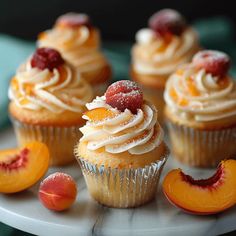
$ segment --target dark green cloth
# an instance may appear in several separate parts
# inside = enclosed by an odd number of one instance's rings
[[[10,78],[14,74],[17,67],[34,49],[34,43],[24,41],[5,35],[0,35],[0,86],[1,90],[0,95],[0,129],[6,126],[9,122],[7,118],[7,106],[8,100],[7,95],[7,91]],[[197,21],[194,25],[199,33],[201,45],[206,48],[211,49],[218,49],[227,52],[232,58],[233,62],[236,62],[236,44],[234,38],[234,29],[232,23],[226,18],[217,17],[219,18],[205,19]],[[108,42],[104,44],[104,50],[112,65],[114,74],[114,80],[129,79],[130,51],[132,43],[124,42]],[[22,233],[7,226],[0,223],[0,235],[6,236],[21,235],[27,235],[26,233]],[[236,64],[233,63],[231,73],[236,76]]]

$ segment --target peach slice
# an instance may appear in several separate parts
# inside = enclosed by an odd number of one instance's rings
[[[38,142],[32,142],[21,148],[5,150],[0,151],[0,193],[13,193],[25,190],[33,185],[47,172],[49,164],[49,152],[47,147],[45,144]]]
[[[45,207],[51,210],[60,211],[67,209],[73,204],[76,198],[77,192],[77,188],[76,183],[73,178],[69,175],[64,173],[57,172],[53,174],[52,174],[45,179],[41,182],[38,195],[40,200]]]
[[[169,172],[164,179],[163,184],[163,189],[164,193],[169,201],[176,206],[189,213],[201,215],[208,215],[217,213],[227,209],[235,205],[236,201],[236,160],[227,160],[221,162],[218,167],[216,172],[211,178],[205,179],[195,180],[190,176],[183,173],[181,169],[176,169]]]
[[[84,115],[89,118],[90,121],[95,122],[99,122],[109,118],[112,118],[116,116],[116,115],[117,114],[112,111],[106,108],[100,107],[102,108],[96,108],[85,112]]]
[[[187,81],[188,91],[191,96],[199,96],[200,94],[200,93],[196,86],[194,79],[191,77],[187,79]]]

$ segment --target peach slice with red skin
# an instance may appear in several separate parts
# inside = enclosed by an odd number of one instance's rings
[[[58,211],[62,211],[69,208],[74,202],[76,198],[77,192],[77,188],[76,183],[70,175],[63,173],[57,172],[53,174],[52,174],[45,179],[41,182],[38,195],[40,200],[45,207],[51,210]]]
[[[102,108],[97,108],[90,110],[86,111],[84,114],[90,121],[95,122],[100,122],[106,119],[115,117],[116,115],[116,113],[111,110],[110,110],[106,108],[100,107]]]
[[[11,149],[5,150],[0,151],[0,193],[13,193],[25,190],[33,185],[47,172],[49,165],[49,152],[47,147],[45,144],[38,142],[31,142],[23,147],[15,149]]]
[[[218,167],[216,172],[211,178],[205,179],[195,180],[190,176],[183,173],[181,169],[175,169],[169,172],[164,179],[163,184],[163,191],[168,200],[174,205],[189,213],[201,215],[206,215],[215,214],[231,207],[236,204],[236,160],[227,160],[221,162]]]

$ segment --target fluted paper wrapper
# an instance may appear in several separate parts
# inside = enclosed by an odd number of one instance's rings
[[[190,166],[201,167],[216,167],[220,161],[229,158],[236,157],[236,127],[234,127],[216,130],[204,130],[196,129],[185,126],[175,124],[168,120],[167,124],[169,132],[172,150],[175,158],[181,162]]]
[[[110,207],[121,208],[125,208],[136,207],[146,203],[152,200],[156,195],[156,193],[160,175],[169,153],[168,149],[161,159],[143,168],[133,169],[122,169],[100,166],[90,163],[82,158],[76,153],[75,154],[82,170],[87,186],[91,196],[98,202],[102,204]]]
[[[73,152],[74,146],[81,136],[80,132],[77,131],[79,127],[75,126],[69,127],[55,127],[49,126],[31,125],[23,123],[11,117],[11,121],[12,121],[17,139],[19,145],[24,145],[32,141],[39,141],[44,143],[48,146],[50,154],[50,166],[60,166],[65,165],[70,163],[74,160],[74,154]]]

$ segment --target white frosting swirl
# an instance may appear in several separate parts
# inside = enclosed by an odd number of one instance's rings
[[[161,144],[163,140],[163,131],[158,122],[157,121],[157,112],[154,106],[146,102],[144,103],[142,109],[137,110],[137,114],[132,114],[127,108],[123,113],[105,103],[105,96],[101,97],[97,97],[92,103],[87,104],[87,108],[90,110],[103,107],[108,109],[115,113],[114,117],[105,119],[99,122],[95,122],[91,120],[86,116],[82,117],[88,120],[85,126],[79,129],[84,134],[80,141],[87,142],[87,148],[90,150],[96,150],[104,146],[106,152],[113,153],[121,153],[127,151],[132,154],[140,155],[151,151]]]
[[[236,86],[232,79],[228,77],[224,78],[224,83],[220,83],[220,78],[214,77],[210,74],[205,72],[205,70],[197,70],[189,65],[185,68],[184,68],[182,73],[178,74],[178,72],[172,75],[167,82],[166,87],[164,94],[164,98],[169,108],[176,114],[183,118],[191,118],[195,120],[195,121],[204,122],[222,119],[232,116],[236,115]]]
[[[57,26],[52,29],[44,32],[39,35],[38,46],[41,47],[49,47],[57,49],[63,56],[63,58],[69,62],[76,68],[77,68],[80,73],[91,72],[89,71],[99,70],[104,67],[107,63],[105,58],[100,51],[100,39],[99,32],[95,29],[90,30],[87,26],[73,27],[61,27]]]
[[[91,100],[93,95],[90,87],[84,80],[79,77],[73,71],[67,64],[63,64],[59,69],[55,68],[51,71],[47,69],[41,70],[37,68],[32,68],[29,59],[28,62],[20,67],[17,72],[15,76],[12,80],[9,89],[9,99],[15,102],[16,105],[22,108],[33,110],[39,110],[43,108],[56,113],[60,113],[64,111],[81,112],[83,111],[86,103]]]
[[[185,63],[189,61],[193,55],[198,49],[198,38],[196,32],[192,28],[188,28],[183,32],[181,36],[174,36],[174,34],[168,43],[161,38],[157,38],[154,32],[150,29],[142,29],[136,33],[136,38],[137,44],[133,47],[132,52],[133,67],[136,72],[143,74],[164,75],[168,75],[174,71],[179,65]]]

